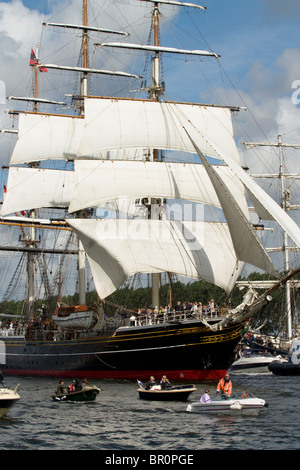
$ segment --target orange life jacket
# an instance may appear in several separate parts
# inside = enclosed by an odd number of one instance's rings
[[[221,391],[224,394],[228,396],[230,396],[232,392],[232,382],[229,380],[227,383],[223,377],[219,382],[217,387],[217,391]]]

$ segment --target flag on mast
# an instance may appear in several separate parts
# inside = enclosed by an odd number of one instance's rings
[[[37,59],[35,54],[32,48],[31,51],[31,52],[29,64],[30,66],[34,66],[39,64],[39,60]],[[47,72],[48,70],[44,67],[39,67],[40,72]]]

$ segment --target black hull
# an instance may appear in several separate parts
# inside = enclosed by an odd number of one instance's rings
[[[282,362],[273,361],[273,362],[269,364],[268,368],[274,375],[287,376],[296,376],[300,375],[300,365],[294,364],[290,362],[280,363]]]
[[[4,353],[0,355],[1,368],[5,375],[18,375],[37,376],[107,378],[134,379],[138,377],[143,380],[148,379],[150,374],[157,376],[167,374],[170,380],[184,380],[193,381],[197,380],[218,379],[226,372],[232,361],[233,351],[240,339],[243,324],[233,325],[214,332],[199,321],[188,321],[176,324],[164,324],[145,327],[131,327],[119,329],[113,336],[104,336],[88,337],[76,340],[26,342],[24,337],[1,337],[0,342]]]
[[[63,402],[61,401],[82,402],[90,402],[95,401],[95,400],[98,395],[100,391],[98,388],[94,387],[94,388],[87,389],[75,392],[67,393],[66,394],[54,395],[51,396],[54,401]]]

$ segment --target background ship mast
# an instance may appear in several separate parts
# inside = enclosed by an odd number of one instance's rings
[[[274,178],[276,177],[280,179],[281,191],[281,207],[286,211],[293,209],[300,209],[300,205],[291,205],[289,201],[290,199],[290,193],[286,186],[286,178],[300,178],[300,174],[286,174],[284,171],[284,161],[283,148],[289,148],[300,149],[300,145],[286,144],[282,142],[282,137],[279,133],[277,142],[273,143],[255,143],[245,142],[244,144],[246,148],[261,147],[261,146],[268,147],[277,147],[279,151],[279,174],[255,174],[250,176],[258,178]],[[291,293],[290,280],[285,285],[285,292],[287,316],[287,334],[288,338],[292,338],[292,325],[293,321],[292,317],[291,298]],[[289,252],[295,249],[295,248],[289,246],[287,233],[284,230],[283,235],[283,245],[275,251],[283,251],[284,261],[284,267],[285,275],[288,275],[290,271],[290,267]]]

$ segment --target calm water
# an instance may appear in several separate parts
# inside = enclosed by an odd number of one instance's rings
[[[6,377],[5,384],[11,388],[20,383],[21,400],[12,408],[6,418],[0,420],[0,450],[85,450],[126,451],[143,450],[153,451],[244,450],[250,449],[261,450],[291,450],[300,449],[300,418],[299,395],[300,377],[277,377],[272,375],[232,376],[234,390],[238,391],[246,388],[267,401],[269,406],[256,417],[206,416],[185,412],[187,403],[173,402],[168,403],[143,401],[138,398],[136,382],[130,381],[94,380],[94,384],[101,387],[102,391],[94,403],[81,403],[53,402],[49,395],[53,393],[58,382],[54,379],[34,378]],[[197,401],[206,387],[212,392],[216,387],[216,382],[197,383],[198,391],[191,394],[190,401]]]

